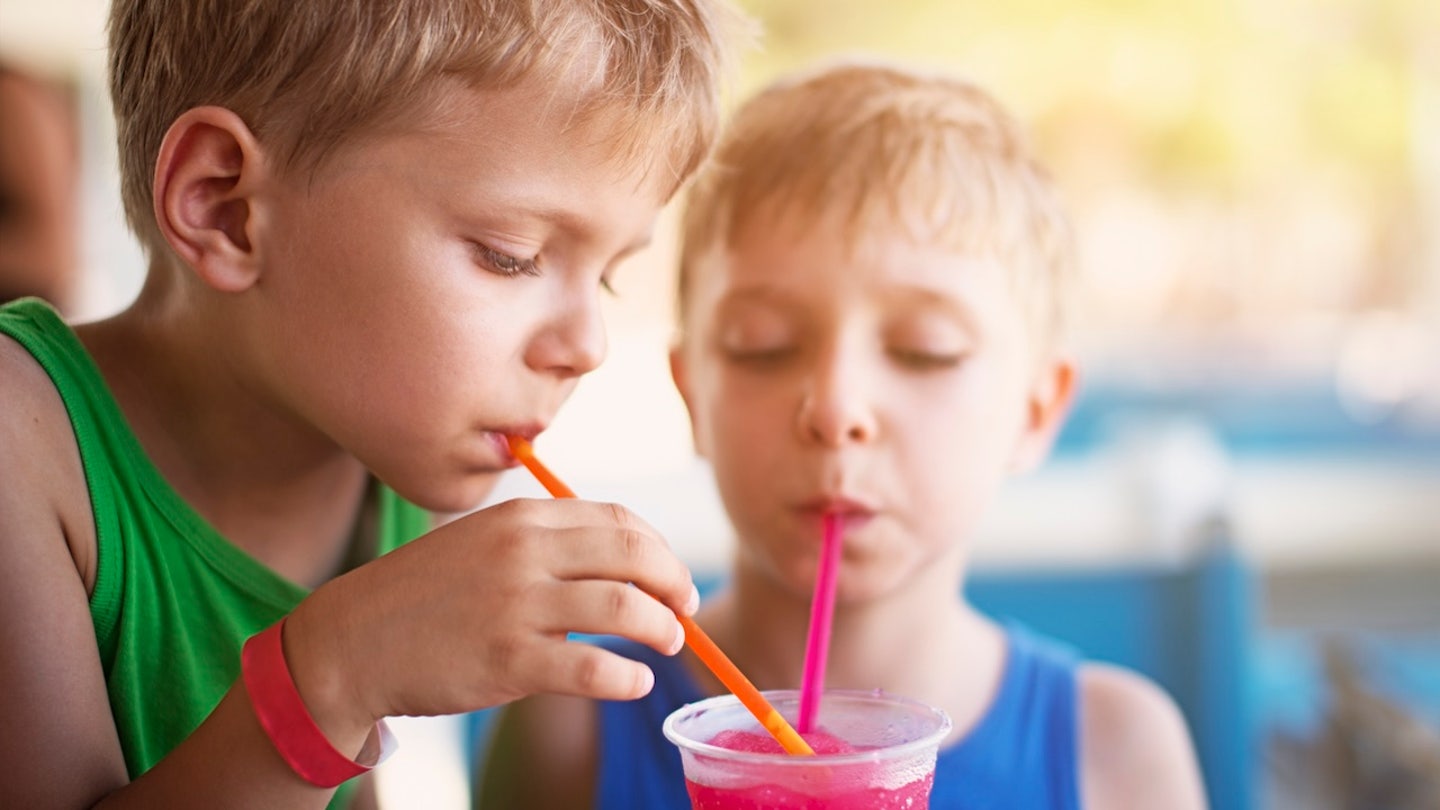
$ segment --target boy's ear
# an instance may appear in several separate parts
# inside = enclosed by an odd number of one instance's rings
[[[253,239],[256,227],[255,193],[265,175],[264,156],[257,139],[238,114],[221,107],[208,106],[189,109],[172,124],[162,142],[155,169],[153,198],[158,227],[171,247],[205,284],[225,292],[241,292],[254,284],[260,274]]]
[[[1038,466],[1048,454],[1068,414],[1078,388],[1078,371],[1074,359],[1066,355],[1055,355],[1043,363],[1032,385],[1028,400],[1025,427],[1012,460],[1011,471],[1016,474],[1027,472]]]
[[[697,428],[697,422],[689,385],[688,370],[684,355],[685,350],[682,344],[677,343],[671,346],[669,354],[669,366],[672,380],[685,405],[690,422],[692,437],[692,443],[697,454],[703,458],[708,457],[706,449]]]

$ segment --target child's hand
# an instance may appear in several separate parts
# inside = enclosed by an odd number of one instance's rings
[[[623,507],[572,499],[510,501],[461,518],[319,588],[295,610],[285,627],[285,651],[299,690],[322,728],[340,733],[362,729],[384,716],[449,714],[500,704],[540,691],[606,699],[634,699],[649,691],[654,678],[646,666],[587,644],[566,641],[567,631],[625,636],[671,654],[683,645],[683,633],[673,611],[693,612],[698,603],[690,574],[655,530]]]

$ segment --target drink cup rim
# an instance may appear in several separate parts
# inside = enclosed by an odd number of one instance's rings
[[[932,732],[914,740],[882,748],[855,752],[816,754],[812,756],[799,756],[778,752],[763,753],[732,750],[683,736],[675,728],[680,717],[740,702],[734,694],[727,694],[689,703],[671,712],[664,721],[662,730],[666,738],[678,747],[694,754],[744,763],[763,764],[792,759],[799,765],[809,762],[835,766],[880,762],[901,759],[928,748],[937,748],[953,728],[948,713],[937,707],[912,699],[891,694],[878,690],[826,690],[822,698],[861,698],[867,700],[880,700],[891,704],[920,710],[921,715],[929,714],[937,720],[937,726]],[[798,703],[800,692],[796,690],[774,690],[761,693],[773,704]]]

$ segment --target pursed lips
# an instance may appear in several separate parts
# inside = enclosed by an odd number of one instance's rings
[[[834,514],[842,518],[848,526],[853,528],[872,519],[878,511],[874,506],[852,497],[840,495],[823,495],[801,502],[795,509],[809,519],[820,521],[825,515]]]
[[[514,457],[510,450],[506,436],[517,436],[532,442],[544,429],[545,425],[536,422],[526,424],[499,428],[485,431],[486,439],[494,449],[507,468],[513,468],[520,464],[519,460]]]

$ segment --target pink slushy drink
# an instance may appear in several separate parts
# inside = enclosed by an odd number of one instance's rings
[[[822,696],[816,731],[803,735],[816,751],[816,757],[787,755],[732,695],[692,703],[669,715],[663,733],[680,749],[692,810],[790,810],[794,808],[829,808],[841,810],[927,809],[938,747],[950,730],[950,720],[940,709],[878,692],[831,691]],[[798,691],[765,692],[767,699],[793,724],[798,711]]]

